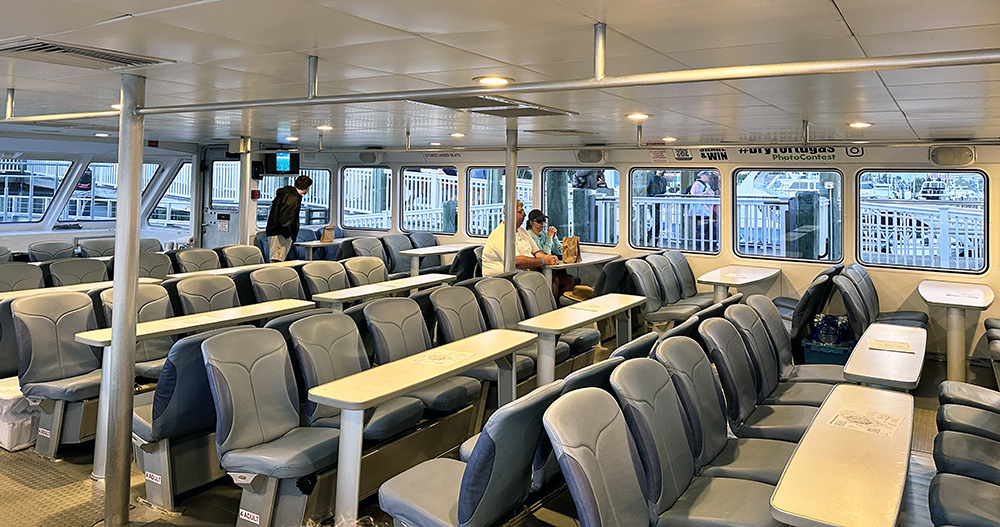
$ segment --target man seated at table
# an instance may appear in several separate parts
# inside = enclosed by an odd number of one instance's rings
[[[522,226],[525,219],[524,205],[520,199],[516,201],[516,223],[517,228],[515,240],[516,248],[515,265],[516,269],[530,269],[539,268],[545,265],[553,265],[558,264],[558,258],[542,251],[528,233]],[[483,248],[482,267],[484,276],[492,276],[504,272],[504,252],[505,222],[503,222],[492,231]]]

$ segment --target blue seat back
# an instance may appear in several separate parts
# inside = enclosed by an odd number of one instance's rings
[[[516,330],[519,322],[524,318],[522,307],[513,283],[505,279],[492,277],[494,278],[485,278],[474,285],[479,298],[483,313],[490,329],[507,329]]]
[[[346,271],[352,286],[358,286],[387,281],[388,277],[385,264],[380,258],[367,256],[357,256],[346,259],[342,262]]]
[[[651,524],[656,524],[660,514],[671,508],[688,487],[694,475],[694,461],[690,448],[686,431],[687,422],[682,413],[680,402],[668,372],[661,364],[652,359],[640,358],[623,364],[612,374],[611,383],[622,410],[626,422],[635,439],[645,475],[645,488]]]
[[[89,373],[101,367],[101,349],[76,342],[75,333],[96,329],[96,320],[92,301],[86,294],[75,292],[41,294],[15,299],[11,304],[19,359],[18,370],[19,381],[25,395],[31,395],[26,385],[74,377]]]
[[[47,261],[65,258],[70,258],[74,256],[74,246],[68,242],[56,241],[45,241],[29,244],[28,249],[29,257],[31,261],[38,262]]]
[[[463,475],[458,504],[458,526],[463,527],[486,527],[497,524],[504,515],[521,504],[527,496],[530,486],[532,462],[536,447],[543,433],[542,415],[561,394],[561,380],[536,389],[526,395],[500,407],[487,420],[470,456]]]
[[[699,327],[699,333],[704,343],[710,359],[715,365],[720,379],[727,403],[727,417],[733,431],[737,433],[748,416],[755,410],[757,402],[757,394],[752,367],[750,363],[749,354],[742,339],[733,324],[723,318],[712,318],[702,322]]]
[[[611,393],[595,388],[586,388],[570,392],[553,402],[543,416],[543,426],[551,442],[577,511],[580,527],[621,526],[637,526],[650,525],[641,481],[642,475],[633,441],[623,415]]]
[[[626,360],[635,358],[650,357],[654,345],[657,341],[659,337],[655,332],[650,332],[619,347],[612,352],[611,358],[621,357]]]
[[[265,267],[251,271],[249,275],[257,301],[262,302],[283,299],[294,299],[305,300],[305,295],[298,272],[290,267]]]
[[[207,331],[179,339],[169,350],[161,373],[157,382],[152,404],[152,442],[165,438],[182,437],[193,433],[212,430],[216,423],[216,414],[201,352],[201,345],[207,338],[235,329],[231,327]]]
[[[366,321],[373,340],[378,363],[383,364],[427,350],[431,347],[430,336],[419,307],[416,302],[408,298],[388,298],[376,300],[366,305],[363,310]]]
[[[169,318],[173,316],[173,311],[167,291],[161,285],[147,284],[138,284],[136,296],[137,322],[145,322]],[[136,362],[144,362],[165,358],[174,342],[171,336],[165,336],[136,341]],[[105,319],[110,323],[113,319],[113,299],[114,287],[103,290],[100,295],[105,314]]]
[[[188,315],[221,309],[236,307],[240,305],[237,298],[236,285],[232,278],[225,276],[210,276],[195,276],[182,279],[175,284],[183,315]]]
[[[370,367],[363,342],[353,319],[345,314],[315,314],[292,323],[288,328],[296,357],[301,369],[304,390],[369,369]],[[340,413],[338,408],[317,404],[306,400],[306,414],[310,424],[320,419],[336,416]]]
[[[699,469],[714,460],[727,446],[728,442],[724,395],[717,381],[711,365],[702,348],[694,339],[683,336],[677,336],[665,340],[657,344],[654,353],[657,360],[665,366],[673,382],[688,422],[691,450],[695,456],[695,465]]]
[[[349,287],[349,281],[347,273],[341,262],[333,261],[316,261],[305,264],[302,268],[302,276],[307,288],[309,296],[326,292],[343,289]]]
[[[102,256],[113,256],[115,247],[115,238],[94,238],[88,239],[80,240],[79,245],[83,256],[90,258]]]
[[[202,344],[202,352],[216,413],[216,441],[219,458],[231,450],[248,448],[271,441],[284,435],[299,425],[298,400],[292,366],[283,336],[276,330],[264,328],[238,328],[206,339]]]
[[[42,270],[38,266],[20,262],[8,262],[6,263],[0,263],[0,292],[5,292],[40,288],[44,287]]]
[[[177,272],[181,273],[198,271],[216,269],[220,268],[220,264],[218,256],[215,252],[209,249],[194,248],[177,251],[174,255],[177,268]]]
[[[48,271],[52,286],[61,286],[103,281],[107,280],[107,264],[99,260],[87,258],[68,258],[52,261],[48,267]]]
[[[445,287],[434,290],[430,295],[430,300],[436,314],[439,329],[445,344],[480,333],[486,330],[486,324],[476,298],[470,289],[463,287]]]

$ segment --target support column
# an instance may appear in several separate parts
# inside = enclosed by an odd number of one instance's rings
[[[116,232],[112,327],[112,340],[109,352],[104,355],[102,374],[102,388],[107,385],[110,398],[101,398],[101,404],[106,410],[107,427],[105,497],[105,525],[109,527],[122,527],[128,523],[131,458],[131,438],[137,313],[136,304],[138,277],[140,194],[143,154],[144,118],[134,112],[145,105],[145,77],[123,73],[119,138],[119,173],[117,194],[118,208],[116,223]]]
[[[504,245],[504,272],[515,270],[516,242],[516,199],[517,171],[517,118],[508,118],[506,134],[506,158],[504,207],[504,232],[505,236]]]

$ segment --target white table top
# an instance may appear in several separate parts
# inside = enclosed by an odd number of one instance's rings
[[[595,265],[605,263],[620,257],[614,254],[592,253],[581,253],[581,261],[574,263],[566,263],[560,262],[559,264],[546,266],[547,269],[562,269],[588,265]]]
[[[915,389],[921,376],[925,352],[927,333],[925,328],[910,327],[878,323],[869,326],[855,347],[844,369],[844,376],[849,381],[874,384],[900,389]],[[878,349],[879,346],[897,349],[909,349],[913,352]]]
[[[840,383],[834,388],[796,448],[778,483],[770,502],[772,516],[780,522],[800,527],[840,526],[895,527],[908,469],[912,431],[913,397],[905,393]]]
[[[544,314],[521,321],[518,325],[518,329],[543,334],[561,334],[580,327],[591,324],[645,303],[646,299],[641,296],[610,293],[554,310]]]
[[[0,293],[0,301],[7,299],[17,298],[30,295],[61,292],[86,292],[94,289],[112,287],[114,286],[114,281],[103,281],[99,282],[94,282],[52,287],[21,290],[12,291]],[[163,281],[154,278],[140,277],[137,283],[144,284],[159,284]]]
[[[423,275],[392,280],[366,285],[347,288],[313,295],[312,299],[317,302],[334,303],[348,302],[407,290],[415,288],[442,284],[455,280],[455,275],[436,273],[431,273]]]
[[[309,389],[309,401],[348,410],[360,410],[372,407],[393,398],[415,390],[498,358],[535,343],[538,336],[525,332],[498,329],[491,330],[386,364]]]
[[[271,266],[280,267],[288,267],[302,264],[311,263],[307,260],[290,260],[279,262],[273,262],[215,269],[182,273],[167,274],[167,278],[175,279],[196,276],[231,276],[239,271],[250,270]]]
[[[140,340],[219,328],[262,319],[275,317],[315,307],[315,302],[293,299],[284,299],[243,306],[140,323],[136,324],[136,339]],[[76,333],[75,337],[76,341],[93,346],[107,346],[111,344],[111,328]]]
[[[921,296],[928,304],[940,307],[983,310],[989,307],[994,299],[994,291],[988,286],[984,285],[942,281],[924,280],[918,285],[918,291]]]
[[[344,239],[343,238],[339,239],[334,239],[333,241],[325,242],[317,240],[300,242],[295,242],[294,245],[304,247],[310,247],[314,248],[319,247],[325,247],[338,246],[342,243]]]
[[[765,280],[780,274],[780,269],[774,268],[755,267],[736,265],[730,265],[706,273],[698,277],[697,281],[704,284],[736,287],[750,284]]]
[[[474,243],[458,243],[454,244],[448,244],[424,247],[420,248],[401,250],[400,254],[404,256],[419,257],[438,255],[443,255],[456,253],[461,250],[468,247],[474,247],[482,245]]]

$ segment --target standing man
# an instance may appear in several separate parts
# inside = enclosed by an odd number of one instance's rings
[[[294,186],[289,185],[277,190],[270,207],[265,233],[268,237],[270,258],[271,262],[280,262],[285,260],[297,236],[299,228],[299,214],[302,198],[308,191],[312,183],[312,178],[301,174],[295,179]]]
[[[516,201],[516,235],[515,242],[516,246],[515,267],[519,269],[532,269],[541,267],[545,265],[554,265],[558,263],[558,257],[542,252],[522,225],[525,219],[524,205],[520,199]],[[492,232],[489,236],[484,247],[482,259],[483,276],[492,276],[504,272],[504,252],[505,222],[501,222]]]

